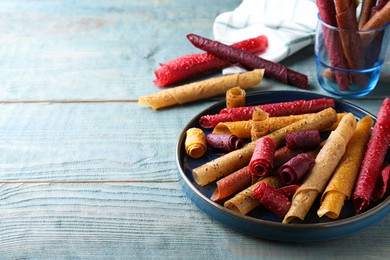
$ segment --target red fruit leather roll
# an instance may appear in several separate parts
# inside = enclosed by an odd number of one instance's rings
[[[249,52],[232,47],[219,42],[208,39],[198,35],[190,34],[186,36],[192,44],[196,47],[203,50],[208,52],[220,58],[228,61],[234,64],[239,64],[247,69],[251,70],[261,68],[265,68],[265,76],[271,78],[278,80],[283,83],[293,85],[299,88],[308,89],[308,80],[307,76],[303,74],[289,69],[281,64],[270,61],[259,57]]]
[[[387,190],[389,180],[390,170],[390,165],[387,165],[381,172],[381,173],[377,181],[372,197],[372,201],[375,201],[380,199],[383,198]]]
[[[275,214],[277,217],[281,218],[285,216],[291,205],[291,203],[288,198],[283,195],[274,188],[268,184],[264,182],[259,182],[259,183],[254,190],[253,195],[255,198],[259,199],[260,203],[266,208]]]
[[[332,30],[325,26],[323,26],[323,30],[325,43],[329,56],[330,63],[333,67],[342,68],[347,68],[347,64],[343,54],[343,50],[340,38],[338,33],[332,33]],[[336,16],[336,11],[335,6],[333,0],[316,0],[317,7],[318,7],[321,20],[325,22],[325,23],[334,27],[338,27]],[[340,90],[349,90],[349,78],[347,74],[339,71],[334,71],[337,82]]]
[[[374,189],[388,150],[390,142],[390,98],[386,98],[383,102],[380,108],[377,119],[372,131],[367,147],[355,187],[353,198],[353,203],[356,213],[359,213],[367,208],[372,200]]]
[[[252,177],[252,184],[254,184],[259,177],[263,177],[270,173],[273,167],[274,156],[276,148],[276,142],[270,138],[264,137],[258,139],[255,146],[254,151],[249,163],[249,169],[251,173]]]
[[[289,185],[278,188],[277,191],[283,195],[288,198],[292,198],[292,197],[295,193],[298,188],[299,188],[299,185],[295,184],[291,184],[293,185]]]
[[[169,85],[194,76],[200,75],[209,71],[220,69],[230,66],[230,62],[221,59],[209,53],[202,53],[198,54],[190,54],[182,56],[162,64],[159,65],[162,66],[155,71],[156,80],[153,81],[156,86],[164,87]],[[248,39],[231,45],[232,47],[248,51],[254,54],[259,54],[265,51],[268,46],[268,38],[261,34],[260,36]]]
[[[229,134],[215,134],[211,133],[206,136],[206,140],[208,145],[211,147],[221,150],[229,152],[240,148],[244,145],[244,141],[236,136],[237,135]]]
[[[221,179],[216,182],[217,186],[216,190],[215,190],[210,199],[214,201],[220,200],[238,192],[243,190],[251,185],[252,181],[252,177],[248,166],[245,167]]]
[[[255,107],[257,107],[268,113],[270,117],[280,116],[284,116],[318,112],[330,107],[334,108],[335,104],[333,99],[321,98],[322,99],[304,100],[299,100],[286,102],[282,102],[262,105],[240,107],[230,108],[225,108],[221,110],[219,114],[211,115],[205,115],[200,118],[199,123],[201,127],[206,128],[214,128],[218,123],[223,122],[228,122],[250,120],[252,117],[253,112]]]
[[[283,185],[289,185],[294,183],[298,183],[309,171],[313,166],[315,161],[315,159],[312,155],[305,153],[301,153],[291,159],[286,163],[281,166],[280,171],[280,175]]]
[[[317,130],[308,130],[304,131],[300,131],[291,133],[286,135],[285,138],[286,146],[290,149],[312,149],[318,147],[321,142],[320,132]]]

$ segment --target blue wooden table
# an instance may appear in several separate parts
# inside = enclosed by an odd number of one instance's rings
[[[179,183],[179,175],[175,160],[175,147],[181,131],[190,119],[222,97],[211,99],[157,112],[137,104],[138,97],[160,90],[152,83],[158,64],[188,53],[199,52],[184,37],[190,32],[213,38],[212,25],[217,14],[234,9],[241,1],[206,0],[190,1],[164,0],[50,1],[4,0],[0,2],[0,225],[0,258],[18,259],[25,258],[41,259],[154,258],[162,257],[167,258],[260,259],[316,259],[321,257],[365,259],[383,259],[389,255],[390,233],[390,216],[362,231],[338,240],[312,243],[282,243],[258,239],[235,232],[209,217],[187,198]],[[315,79],[313,45],[282,61],[284,65],[308,75],[312,92],[325,94]],[[379,86],[365,98],[347,100],[376,115],[384,97],[390,95],[388,67],[387,63]],[[260,84],[263,90],[289,90],[293,88],[267,79]]]

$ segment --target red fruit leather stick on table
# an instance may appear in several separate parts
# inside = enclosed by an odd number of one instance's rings
[[[162,64],[159,65],[162,66],[155,71],[156,80],[152,81],[159,87],[164,87],[177,82],[196,76],[200,75],[213,70],[220,69],[230,66],[230,62],[221,59],[209,53],[201,53],[197,54],[190,54],[182,56]],[[268,38],[263,35],[256,37],[247,39],[231,45],[232,47],[248,51],[254,54],[259,54],[265,51],[268,46]]]
[[[390,142],[390,98],[386,98],[383,102],[380,108],[377,119],[371,134],[364,157],[356,184],[353,196],[353,203],[356,213],[359,213],[367,208],[372,200],[376,183],[380,174]]]
[[[262,105],[250,106],[231,108],[225,108],[221,110],[219,114],[211,115],[205,115],[200,118],[199,123],[201,127],[206,128],[211,128],[215,127],[218,123],[223,122],[228,122],[250,120],[252,116],[255,106],[263,110],[273,117],[278,116],[284,116],[301,114],[310,113],[315,113],[330,107],[334,108],[335,104],[333,99],[320,98],[322,99],[304,100],[300,100],[284,102],[275,103]]]
[[[298,72],[291,70],[286,67],[282,65],[259,57],[249,52],[232,47],[219,42],[215,41],[193,34],[190,34],[186,36],[192,44],[196,47],[203,50],[208,52],[220,58],[228,61],[234,64],[239,64],[245,68],[251,70],[261,68],[265,68],[265,76],[271,78],[278,80],[283,83],[292,85],[302,89],[308,89],[308,80],[307,76]]]

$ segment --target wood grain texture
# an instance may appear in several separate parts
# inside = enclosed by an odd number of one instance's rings
[[[199,52],[184,38],[189,32],[212,38],[212,24],[218,14],[235,9],[241,1],[205,0],[192,1],[160,0],[135,1],[131,0],[77,1],[53,0],[49,1],[5,0],[0,2],[0,246],[1,259],[193,259],[197,258],[226,259],[309,259],[326,258],[383,259],[389,255],[390,229],[389,217],[362,231],[339,240],[316,243],[283,243],[253,238],[233,231],[208,216],[188,199],[180,186],[175,154],[176,144],[183,128],[197,114],[223,97],[218,97],[156,112],[135,102],[139,96],[160,91],[152,82],[158,64],[185,54]],[[325,94],[316,81],[313,45],[308,47],[281,62],[289,67],[308,75],[313,92]],[[384,96],[388,95],[388,68],[375,91],[363,99],[347,100],[375,114]],[[258,88],[249,91],[290,90],[295,88],[265,79]],[[221,74],[217,73],[193,79],[198,80]]]

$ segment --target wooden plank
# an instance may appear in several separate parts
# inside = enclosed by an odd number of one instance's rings
[[[389,253],[387,247],[390,241],[390,234],[386,231],[390,223],[388,218],[362,231],[339,240],[313,243],[283,243],[253,238],[234,231],[209,217],[190,202],[177,182],[165,183],[132,183],[96,185],[92,184],[73,184],[1,185],[0,192],[0,224],[0,250],[8,259],[33,258],[94,258],[133,258],[142,259],[194,257],[220,259],[255,258],[280,259],[325,257],[334,258],[354,256],[362,256],[362,258],[380,258]]]
[[[74,104],[12,104],[0,105],[0,181],[93,181],[116,180],[166,180],[177,179],[177,169],[175,159],[175,148],[181,131],[191,118],[201,110],[201,105],[190,105],[172,109],[168,109],[160,113],[134,103],[78,103]],[[203,106],[207,106],[211,104],[207,102]]]

